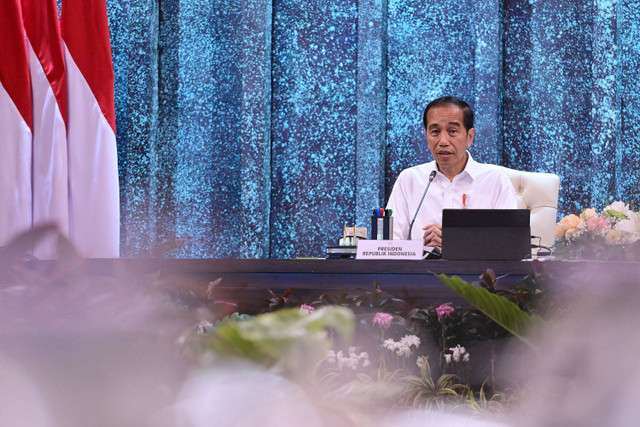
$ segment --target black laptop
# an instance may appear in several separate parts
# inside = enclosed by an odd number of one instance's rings
[[[444,209],[442,221],[442,258],[449,260],[519,260],[531,257],[530,211],[526,209]]]

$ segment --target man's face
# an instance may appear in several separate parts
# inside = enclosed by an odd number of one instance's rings
[[[462,172],[466,164],[466,150],[471,144],[474,138],[475,132],[473,128],[469,130],[465,129],[463,118],[463,110],[458,106],[451,104],[446,104],[430,108],[427,114],[427,128],[425,132],[429,148],[441,172],[451,179],[456,175]]]

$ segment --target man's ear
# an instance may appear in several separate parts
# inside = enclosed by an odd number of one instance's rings
[[[468,149],[471,145],[474,139],[475,135],[475,128],[471,128],[468,132],[467,139],[467,147]]]

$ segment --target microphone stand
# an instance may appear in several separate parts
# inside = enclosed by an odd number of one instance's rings
[[[418,213],[420,209],[426,195],[433,180],[436,175],[436,170],[433,170],[430,174],[429,176],[428,183],[422,196],[421,200],[412,220],[410,224],[408,236],[407,240],[411,240],[411,236],[412,228],[416,219]]]

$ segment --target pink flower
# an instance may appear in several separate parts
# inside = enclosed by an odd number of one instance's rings
[[[591,234],[598,235],[604,234],[605,230],[609,229],[609,223],[603,218],[595,216],[597,217],[588,218],[587,223],[587,228]]]
[[[388,329],[391,325],[392,319],[393,321],[393,316],[389,314],[385,313],[376,313],[373,319],[373,325],[378,324],[381,328],[386,329]]]
[[[314,312],[315,310],[315,308],[311,306],[306,304],[302,304],[300,308],[301,311],[305,311],[310,314]]]
[[[454,308],[448,305],[441,305],[436,308],[436,312],[438,317],[438,321],[440,321],[444,318],[448,318],[450,315],[454,310]]]

